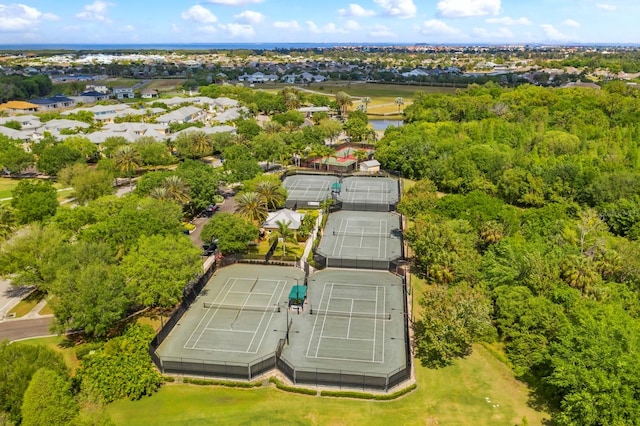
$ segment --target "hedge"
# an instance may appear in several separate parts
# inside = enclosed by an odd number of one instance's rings
[[[221,386],[239,388],[251,388],[258,387],[262,386],[262,382],[241,382],[221,380],[204,379],[188,378],[184,378],[183,383],[205,386]]]
[[[328,391],[330,390],[321,391],[321,396],[332,397],[339,397],[360,399],[375,400],[383,401],[396,399],[416,389],[417,385],[415,383],[405,388],[391,394],[373,394],[360,392],[346,391]]]
[[[279,389],[287,392],[317,396],[317,390],[312,389],[295,387],[286,385],[278,379],[274,377],[269,378],[269,382],[273,383]]]

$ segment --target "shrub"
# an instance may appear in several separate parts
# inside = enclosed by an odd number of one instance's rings
[[[222,204],[224,201],[224,197],[221,195],[214,195],[213,198],[213,202],[216,204]]]
[[[188,378],[184,378],[182,383],[205,386],[221,386],[237,388],[248,388],[261,387],[263,382],[244,382],[232,381],[220,380],[206,379]]]
[[[414,383],[406,388],[390,394],[374,394],[362,392],[346,391],[328,391],[330,390],[321,391],[321,396],[332,397],[338,397],[359,399],[376,400],[380,401],[391,400],[396,399],[416,389],[417,385]]]
[[[306,395],[310,395],[317,396],[317,390],[312,389],[295,387],[286,385],[278,379],[274,377],[269,378],[269,382],[273,383],[280,390],[286,391],[286,392],[302,394]]]

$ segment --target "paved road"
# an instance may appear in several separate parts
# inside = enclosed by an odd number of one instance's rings
[[[52,334],[49,330],[50,325],[53,320],[53,316],[48,316],[34,319],[23,319],[7,320],[0,323],[0,341],[7,339],[10,341],[21,339],[36,337],[47,336]]]

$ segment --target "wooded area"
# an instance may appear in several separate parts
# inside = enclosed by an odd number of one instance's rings
[[[639,326],[640,245],[637,240],[640,227],[640,178],[638,159],[640,96],[638,91],[616,81],[600,91],[589,89],[546,89],[530,86],[506,90],[491,84],[452,95],[419,96],[406,111],[406,126],[388,129],[375,154],[385,167],[421,181],[410,189],[399,207],[413,222],[405,235],[414,253],[414,271],[432,284],[423,303],[430,313],[416,324],[418,354],[424,363],[438,365],[469,352],[472,340],[501,341],[517,375],[533,387],[540,402],[548,405],[558,425],[637,424],[640,417]]]

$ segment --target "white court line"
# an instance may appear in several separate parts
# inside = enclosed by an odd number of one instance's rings
[[[219,331],[237,333],[254,333],[254,331],[246,330],[236,330],[238,329],[233,330],[218,328],[208,328],[208,327],[204,329],[207,331]]]
[[[385,331],[386,327],[384,323],[383,322],[382,331],[382,361],[384,364],[385,344]],[[383,294],[383,309],[385,305],[386,307],[386,288],[382,286],[377,287],[382,288]]]
[[[347,361],[356,362],[367,363],[382,364],[385,362],[375,361],[370,361],[366,359],[350,358],[327,357],[325,357],[327,356],[307,356],[307,358],[323,359],[339,361]],[[344,348],[343,348],[343,350],[349,350]]]
[[[311,344],[313,340],[313,336],[315,332],[317,323],[320,316],[316,316],[314,323],[307,350],[307,357],[309,357],[309,355]],[[325,282],[323,289],[323,290],[319,304],[319,308],[321,306],[324,299],[324,295],[326,290],[327,285]]]
[[[349,318],[349,320],[347,332],[347,338],[349,338],[351,325],[352,317],[350,316]],[[353,298],[352,300],[350,310],[350,315],[352,314],[353,312],[354,302]]]
[[[374,322],[373,327],[373,340],[374,342],[372,346],[372,359],[375,363],[375,358],[376,340],[376,336],[377,326],[378,326],[377,322]],[[376,291],[375,311],[374,311],[377,316],[378,310],[378,297],[379,289],[377,286]]]
[[[201,319],[198,323],[189,337],[184,344],[183,348],[188,349],[187,344],[193,337],[196,332],[211,310],[211,308],[207,308],[207,312],[203,315]],[[231,280],[237,281],[237,278],[228,278],[223,286],[222,290],[216,297],[213,302],[214,303],[223,292],[224,290],[229,284]],[[200,334],[196,341],[190,348],[191,349],[195,348],[196,345],[202,336],[204,329],[203,329]],[[205,326],[205,330],[208,327],[212,320],[215,313],[209,318]],[[231,290],[230,288],[226,294],[228,294]],[[232,283],[231,288],[234,287]]]
[[[231,291],[230,293],[238,294],[242,294],[261,295],[267,295],[271,296],[273,293],[254,292],[235,291]]]
[[[317,358],[318,352],[320,347],[324,332],[324,328],[326,324],[326,320],[327,316],[324,316],[324,317],[321,330],[315,355]],[[333,285],[332,285],[328,300],[328,305],[330,305],[331,297],[333,290]]]
[[[340,300],[350,300],[367,301],[377,301],[377,299],[369,299],[353,298],[343,297],[333,297],[333,299]]]
[[[257,352],[261,346],[264,339],[267,333],[267,328],[265,328],[263,332],[262,337],[259,344],[254,353],[258,353]],[[278,296],[278,300],[282,295],[282,294],[285,290],[287,281],[285,279],[284,283],[285,283],[281,288],[280,295]],[[271,311],[271,317],[269,318],[269,322],[266,324],[270,324],[273,319],[275,312]],[[262,324],[263,318],[264,320],[264,314],[263,317],[260,322],[260,323],[256,329],[255,333],[257,334],[259,328]],[[274,291],[269,301],[271,305],[272,301],[273,303],[273,296],[275,296],[276,291]],[[252,343],[255,338],[255,334],[254,337],[251,342],[249,346],[250,347]],[[282,281],[278,280],[278,287]],[[277,288],[273,290],[277,290]],[[289,324],[287,324],[288,328]]]
[[[375,342],[375,339],[354,338],[343,337],[325,336],[323,337],[325,340],[328,339],[338,340],[351,341],[371,342]]]

